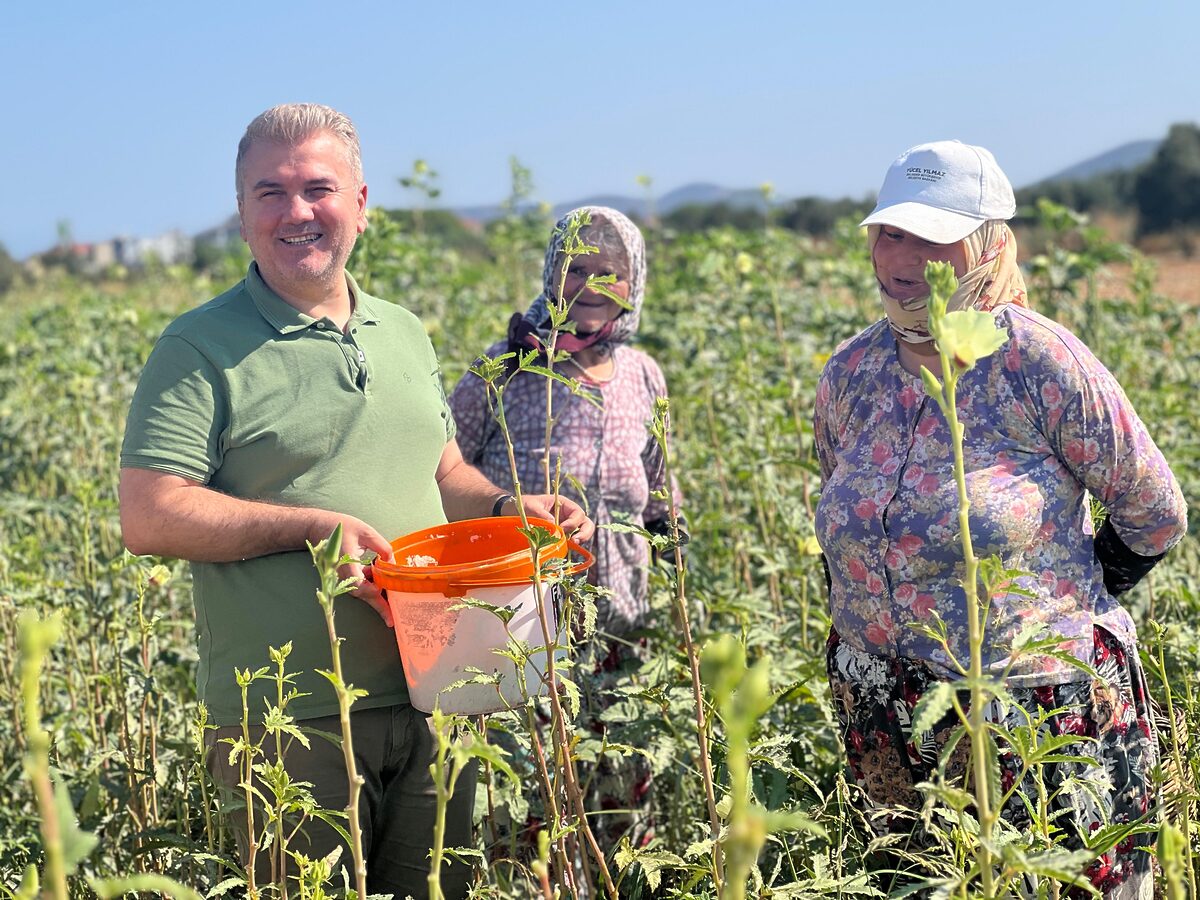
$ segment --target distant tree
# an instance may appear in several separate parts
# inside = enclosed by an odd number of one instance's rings
[[[862,219],[874,205],[873,199],[855,200],[849,198],[829,199],[809,196],[797,198],[783,205],[776,214],[776,222],[783,227],[816,237],[827,237],[832,233],[837,222],[848,217]]]
[[[386,214],[404,230],[411,233],[419,232],[434,240],[439,244],[453,249],[472,259],[485,259],[488,254],[487,243],[483,236],[466,228],[461,220],[452,211],[436,209],[425,209],[420,211],[412,209],[386,209]],[[419,216],[422,225],[417,226],[416,221]]]
[[[676,231],[687,232],[703,231],[711,228],[728,227],[744,230],[764,227],[764,211],[748,206],[734,206],[724,203],[712,204],[686,204],[676,208],[661,218],[665,224]]]
[[[1017,206],[1022,209],[1033,209],[1039,199],[1045,199],[1078,212],[1088,212],[1100,210],[1124,211],[1135,207],[1135,187],[1141,168],[1133,170],[1120,170],[1097,175],[1084,179],[1043,182],[1016,191]]]
[[[0,242],[0,295],[7,293],[17,281],[21,273],[21,267],[11,256],[4,245]]]
[[[1137,179],[1135,193],[1139,215],[1139,233],[1144,234],[1166,231],[1183,226],[1200,225],[1200,126],[1188,123],[1179,123],[1171,126],[1167,137],[1150,163]]]

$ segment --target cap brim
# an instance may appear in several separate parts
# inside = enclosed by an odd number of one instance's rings
[[[956,212],[935,208],[918,202],[905,202],[875,209],[860,225],[889,225],[903,229],[925,240],[940,244],[955,243],[962,240],[980,227],[987,220]]]

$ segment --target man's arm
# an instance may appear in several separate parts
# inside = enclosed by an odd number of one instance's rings
[[[178,475],[152,470],[122,467],[119,488],[121,524],[125,545],[132,553],[174,557],[197,562],[230,562],[286,551],[304,550],[306,541],[314,544],[330,535],[337,524],[342,524],[342,553],[359,559],[371,551],[390,558],[390,545],[377,531],[355,517],[309,507],[289,507],[230,496]],[[390,611],[373,583],[362,581],[355,594],[372,605],[390,625]],[[343,568],[342,577],[363,578],[362,566],[353,563]]]
[[[505,492],[490,481],[477,469],[464,460],[456,440],[451,438],[445,448],[435,475],[441,494],[444,512],[450,521],[489,516],[495,503]],[[594,525],[581,507],[569,498],[544,494],[525,494],[523,498],[525,514],[559,522],[566,533],[582,541],[589,540],[594,531]],[[516,504],[511,501],[501,510],[510,515],[517,514]]]

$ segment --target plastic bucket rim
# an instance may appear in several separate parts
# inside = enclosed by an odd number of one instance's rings
[[[382,581],[373,577],[375,581],[384,591],[408,594],[440,593],[449,598],[457,599],[467,595],[472,588],[534,585],[534,575],[511,576],[507,578],[489,577],[492,573],[479,571],[475,573],[477,577],[443,578],[430,577],[422,579],[397,576],[384,572]],[[571,539],[567,539],[567,554],[574,552],[583,557],[583,561],[571,565],[564,574],[573,576],[589,569],[595,562],[594,554]],[[388,586],[388,581],[401,586]]]
[[[377,560],[371,563],[372,570],[380,572],[386,576],[412,581],[454,581],[453,576],[468,572],[484,574],[506,569],[529,558],[529,549],[525,548],[505,555],[478,562],[427,566],[406,566],[384,560]],[[526,521],[557,533],[560,539],[546,551],[551,558],[561,558],[566,556],[570,541],[559,524],[535,517],[527,517]],[[520,522],[520,516],[503,516],[463,520],[432,527],[397,538],[393,545],[415,535],[421,535],[474,522],[486,522],[493,525],[503,524],[505,520]]]

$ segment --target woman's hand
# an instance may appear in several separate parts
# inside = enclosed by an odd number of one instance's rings
[[[560,495],[544,494],[528,495],[522,496],[525,515],[558,522],[566,534],[582,542],[589,540],[594,535],[595,525],[580,505],[570,499]],[[517,515],[516,501],[510,500],[502,507],[501,512],[510,515]]]

